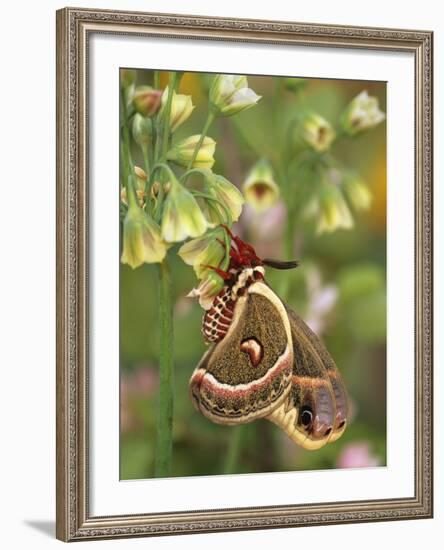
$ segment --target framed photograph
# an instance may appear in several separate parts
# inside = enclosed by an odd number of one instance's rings
[[[432,32],[64,8],[57,13],[57,537],[63,541],[423,518],[432,517]]]

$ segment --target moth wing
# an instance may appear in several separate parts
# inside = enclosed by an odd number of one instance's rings
[[[317,336],[295,312],[287,308],[291,328],[294,352],[294,361],[291,393],[285,403],[273,412],[268,418],[282,428],[296,443],[309,450],[314,450],[339,438],[345,430],[348,412],[348,399],[344,384],[337,368],[332,358]]]
[[[214,422],[229,425],[247,423],[255,419],[265,417],[284,401],[291,389],[293,362],[293,349],[290,324],[286,310],[281,301],[268,286],[261,282],[255,282],[236,301],[233,313],[233,319],[227,333],[221,341],[211,346],[201,360],[190,379],[190,392],[193,403],[202,414]]]

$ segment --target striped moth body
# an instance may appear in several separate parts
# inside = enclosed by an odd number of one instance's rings
[[[296,313],[286,306],[265,281],[264,264],[278,266],[279,262],[261,261],[250,247],[234,236],[238,250],[231,253],[234,258],[226,275],[226,283],[204,315],[202,330],[209,347],[193,373],[189,385],[192,402],[198,411],[215,423],[229,425],[244,424],[260,418],[265,418],[280,427],[295,443],[308,450],[315,450],[338,439],[346,428],[348,412],[348,398],[341,376],[332,358],[317,336]],[[295,267],[295,262],[285,262],[285,266]]]

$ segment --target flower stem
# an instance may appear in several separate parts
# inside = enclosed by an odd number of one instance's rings
[[[225,459],[223,467],[223,474],[229,474],[236,472],[240,454],[242,446],[242,442],[245,436],[246,425],[241,425],[231,428],[234,431],[232,432],[227,453]]]
[[[155,477],[168,477],[171,472],[172,448],[172,439],[174,395],[173,342],[173,317],[171,273],[167,257],[159,266],[158,272],[159,276],[159,303],[160,337],[159,380],[159,399],[157,421],[157,431],[155,465]]]
[[[161,133],[161,153],[160,160],[165,161],[168,150],[169,139],[170,133],[170,127],[171,109],[176,80],[176,73],[171,71],[169,78],[168,90],[168,94],[167,101],[165,107],[163,127]],[[156,158],[157,162],[159,159]]]
[[[210,126],[214,120],[215,116],[211,110],[208,114],[206,121],[199,140],[194,149],[192,157],[187,167],[187,171],[191,169],[195,161],[195,160]]]
[[[141,148],[142,153],[144,162],[144,166],[146,174],[149,176],[150,172],[150,164],[148,150],[148,146],[143,145]]]
[[[157,70],[155,70],[154,73],[153,82],[153,86],[155,89],[159,89],[160,85],[160,72]]]
[[[128,176],[132,175],[133,171],[133,166],[131,154],[130,138],[129,133],[127,122],[127,116],[126,101],[125,96],[123,90],[121,90],[120,101],[120,119],[122,136],[121,143],[121,153],[123,165],[124,184],[127,188],[127,180]]]

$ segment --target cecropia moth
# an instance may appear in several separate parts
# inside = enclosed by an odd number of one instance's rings
[[[259,259],[252,246],[231,234],[230,264],[227,272],[212,267],[225,280],[225,285],[209,306],[203,317],[203,335],[210,346],[193,373],[190,382],[190,394],[195,408],[214,423],[229,425],[244,424],[260,418],[266,418],[284,430],[294,442],[306,449],[313,450],[338,439],[346,428],[348,409],[347,393],[339,372],[332,358],[317,336],[294,311],[285,305],[265,281],[265,266],[281,269],[295,268],[298,262],[283,262]]]

